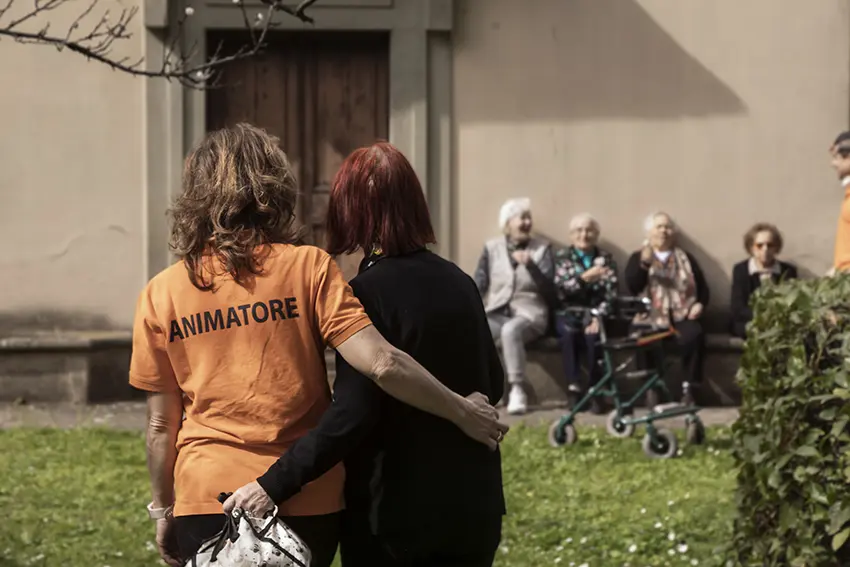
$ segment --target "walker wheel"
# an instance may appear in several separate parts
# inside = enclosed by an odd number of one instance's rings
[[[548,432],[548,441],[552,447],[561,447],[567,445],[571,445],[576,443],[578,438],[576,428],[571,422],[564,425],[561,424],[561,419],[559,418],[554,421],[550,426]]]
[[[622,417],[616,409],[609,412],[606,421],[606,429],[609,434],[617,438],[627,438],[632,436],[635,431],[635,425],[623,422],[623,415]]]
[[[699,418],[695,417],[690,419],[687,428],[686,439],[688,444],[701,445],[705,442],[706,437],[706,433],[704,425]]]
[[[644,437],[642,443],[642,448],[644,452],[648,457],[662,459],[667,459],[675,457],[678,451],[678,441],[674,433],[668,429],[659,428],[653,433],[647,433]]]

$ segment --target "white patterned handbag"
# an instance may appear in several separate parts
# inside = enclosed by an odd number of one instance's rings
[[[203,543],[194,557],[186,563],[186,567],[234,567],[251,566],[278,567],[309,567],[311,562],[311,552],[306,544],[277,516],[279,508],[275,507],[270,516],[263,518],[256,518],[238,508],[234,509],[221,532]]]

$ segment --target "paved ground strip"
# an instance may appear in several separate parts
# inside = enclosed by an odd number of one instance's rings
[[[146,420],[146,411],[144,402],[122,402],[120,403],[92,405],[47,404],[18,405],[10,403],[0,403],[0,429],[14,427],[52,427],[59,428],[90,427],[104,427],[127,430],[143,430]],[[508,416],[502,409],[502,414],[506,422],[512,425],[523,423],[530,425],[548,424],[566,412],[566,408],[550,407],[536,409],[522,416]],[[705,426],[730,425],[738,418],[738,408],[726,407],[724,408],[705,408],[699,413]],[[580,425],[605,426],[605,416],[581,413],[576,421]],[[684,427],[684,417],[669,419],[665,426],[679,428]],[[645,415],[647,410],[638,410],[636,415]]]

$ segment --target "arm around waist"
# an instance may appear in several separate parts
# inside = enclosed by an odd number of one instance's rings
[[[372,380],[387,394],[418,409],[446,419],[454,423],[472,438],[495,449],[504,433],[509,429],[498,421],[498,413],[491,406],[460,396],[445,386],[410,356],[389,344],[372,325],[359,331],[337,347],[338,352],[352,367]]]
[[[257,480],[274,502],[279,503],[287,500],[299,492],[303,486],[318,478],[347,457],[379,422],[381,392],[373,382],[350,366],[341,356],[337,354],[336,371],[332,406],[325,412],[317,426],[300,439]]]

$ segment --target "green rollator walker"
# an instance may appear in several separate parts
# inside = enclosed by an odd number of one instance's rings
[[[572,311],[598,319],[601,359],[597,362],[602,366],[603,375],[571,409],[568,413],[552,423],[548,433],[549,442],[554,448],[577,443],[578,437],[574,422],[576,415],[584,410],[594,397],[610,397],[615,407],[607,416],[606,429],[610,435],[620,438],[632,437],[637,425],[645,424],[646,430],[642,443],[643,452],[651,458],[672,458],[678,455],[678,439],[671,430],[661,427],[656,427],[655,422],[686,415],[687,439],[688,444],[702,444],[705,439],[705,428],[698,415],[701,408],[695,405],[668,404],[658,405],[651,402],[649,413],[643,417],[634,417],[634,408],[644,394],[660,394],[669,400],[669,393],[664,380],[667,365],[665,361],[665,344],[676,336],[675,329],[648,328],[636,330],[621,338],[609,338],[606,332],[605,321],[630,321],[636,314],[649,312],[649,300],[644,298],[618,298],[594,308],[569,308]],[[631,398],[624,400],[617,383],[619,377],[643,382]],[[638,353],[646,355],[656,362],[649,369],[626,371],[629,365]],[[632,356],[615,368],[613,360],[615,353],[627,353]]]

